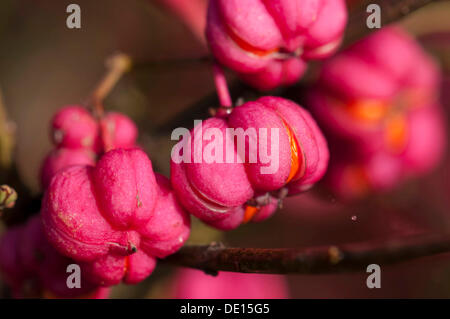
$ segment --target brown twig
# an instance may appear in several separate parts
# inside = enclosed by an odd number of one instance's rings
[[[175,265],[199,269],[211,274],[223,271],[250,273],[285,274],[321,274],[345,272],[361,272],[366,271],[366,267],[371,264],[385,265],[402,262],[417,258],[450,252],[450,234],[442,234],[438,235],[420,235],[407,237],[381,242],[370,242],[346,244],[337,246],[325,246],[305,248],[282,248],[278,249],[250,248],[227,248],[220,244],[214,243],[208,246],[185,246],[176,254],[169,257],[164,261]]]
[[[103,101],[110,92],[114,87],[123,75],[125,73],[130,70],[131,66],[131,59],[126,55],[121,53],[117,53],[111,57],[106,61],[107,72],[102,79],[99,84],[91,95],[89,104],[93,107],[93,111],[96,116],[100,118],[102,117],[104,112],[103,107]]]
[[[122,53],[117,53],[107,59],[106,63],[107,71],[91,95],[89,104],[92,108],[92,112],[99,122],[100,134],[102,139],[103,151],[106,152],[112,149],[110,133],[106,124],[101,121],[104,116],[104,100],[124,74],[131,69],[131,61],[130,57]]]

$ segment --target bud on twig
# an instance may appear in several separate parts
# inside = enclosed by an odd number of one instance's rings
[[[0,210],[2,210],[6,208],[13,208],[17,199],[18,195],[14,189],[7,185],[1,185],[0,188]]]

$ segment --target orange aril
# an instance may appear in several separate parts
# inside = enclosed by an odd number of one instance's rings
[[[283,123],[287,131],[288,136],[290,145],[291,153],[291,167],[289,175],[286,181],[286,184],[293,180],[298,174],[300,170],[303,160],[299,153],[299,147],[294,134],[292,130],[288,124],[283,120]]]
[[[229,25],[225,25],[227,35],[242,49],[255,55],[262,57],[266,56],[272,53],[280,51],[279,50],[279,48],[268,50],[258,48],[249,43],[236,34]]]
[[[247,205],[246,205],[244,214],[244,218],[243,223],[247,223],[252,220],[253,217],[259,212],[260,208],[258,207]]]
[[[407,122],[405,116],[399,113],[393,115],[388,119],[386,129],[386,141],[389,148],[393,151],[397,152],[403,150],[407,140],[408,133],[407,126]]]
[[[351,115],[356,119],[371,123],[379,122],[381,120],[385,117],[388,111],[388,104],[382,101],[378,100],[367,99],[365,100],[358,100],[348,104],[348,110]]]
[[[126,276],[127,271],[128,273],[129,267],[129,256],[125,256],[124,263],[124,273]]]

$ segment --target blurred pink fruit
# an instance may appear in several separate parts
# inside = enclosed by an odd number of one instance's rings
[[[45,195],[42,207],[42,216],[47,237],[57,250],[67,256],[84,263],[91,281],[104,285],[112,285],[124,281],[128,283],[137,283],[150,275],[156,264],[156,257],[164,257],[178,250],[189,237],[190,220],[172,194],[168,181],[160,175],[156,181],[152,165],[145,153],[138,149],[117,149],[107,153],[101,157],[95,168],[90,166],[73,166],[60,171],[53,179]]]
[[[133,121],[123,114],[116,112],[108,112],[98,123],[85,107],[77,106],[65,106],[54,115],[51,125],[51,138],[56,148],[48,154],[43,163],[40,174],[42,188],[46,189],[49,185],[52,178],[60,169],[74,165],[95,165],[97,155],[101,154],[107,149],[109,150],[117,148],[131,148],[135,146],[138,133],[137,128]]]
[[[44,235],[41,220],[39,215],[31,218],[25,225],[17,226],[6,232],[0,241],[0,271],[3,278],[10,287],[14,298],[36,297],[47,298],[89,298],[100,299],[107,298],[109,293],[109,288],[105,287],[100,287],[88,281],[84,275],[84,268],[81,269],[81,288],[77,288],[69,289],[66,282],[69,275],[67,272],[67,267],[76,262],[59,254],[47,241]]]
[[[341,0],[246,0],[211,0],[208,12],[206,34],[212,53],[221,63],[237,72],[247,83],[259,89],[266,90],[280,86],[293,84],[299,79],[306,69],[306,62],[311,59],[319,59],[327,57],[336,51],[341,41],[347,19],[345,1]]]
[[[336,191],[346,196],[374,190],[389,189],[408,176],[415,176],[426,173],[436,166],[442,157],[446,145],[445,130],[441,107],[438,103],[440,79],[439,71],[434,62],[411,37],[398,27],[385,27],[358,42],[325,63],[322,69],[319,82],[309,95],[309,104],[325,130],[333,139],[332,161],[330,170],[331,182]]]

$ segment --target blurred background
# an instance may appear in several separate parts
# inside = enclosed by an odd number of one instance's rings
[[[67,29],[66,24],[66,6],[75,1],[55,0],[1,0],[0,5],[0,86],[8,116],[15,123],[16,137],[15,161],[20,179],[30,191],[31,198],[39,198],[39,170],[42,160],[51,148],[49,137],[49,122],[55,111],[67,104],[83,103],[103,75],[105,58],[118,51],[131,55],[135,66],[118,84],[105,102],[106,110],[119,110],[128,115],[138,124],[140,132],[139,141],[151,158],[156,171],[169,175],[170,149],[174,142],[169,140],[172,129],[180,125],[192,127],[194,118],[206,117],[208,107],[218,105],[215,95],[210,64],[203,61],[209,51],[180,21],[163,10],[155,1],[145,0],[76,0],[81,8],[82,29]],[[227,245],[238,247],[296,247],[372,240],[425,232],[450,231],[450,162],[446,153],[445,158],[435,171],[422,178],[409,181],[388,192],[373,195],[357,201],[343,202],[320,185],[303,195],[287,199],[283,208],[269,221],[259,224],[249,224],[227,233],[221,233],[194,221],[190,244],[205,244],[215,241],[222,241]],[[343,298],[350,297],[373,298],[409,298],[450,297],[450,253],[382,268],[382,288],[370,290],[366,286],[367,273],[328,275],[293,275],[288,278],[290,296],[294,298]],[[439,61],[444,77],[442,85],[442,99],[448,120],[450,109],[450,2],[440,2],[424,7],[398,22],[419,39],[425,49]],[[161,263],[153,275],[139,286],[118,286],[113,289],[112,298],[166,298],[171,297],[174,268]],[[240,83],[230,72],[228,76],[234,100],[239,97],[253,98],[261,94]],[[365,11],[359,1],[349,1],[350,18]],[[286,94],[291,98],[300,100],[295,87],[285,91],[275,91],[271,94]],[[365,20],[361,19],[359,27],[353,23],[351,33],[366,32]],[[18,223],[33,212],[29,211],[10,219],[10,224]],[[299,85],[313,77],[318,65],[314,64]],[[38,202],[31,205],[37,214],[39,207]]]

